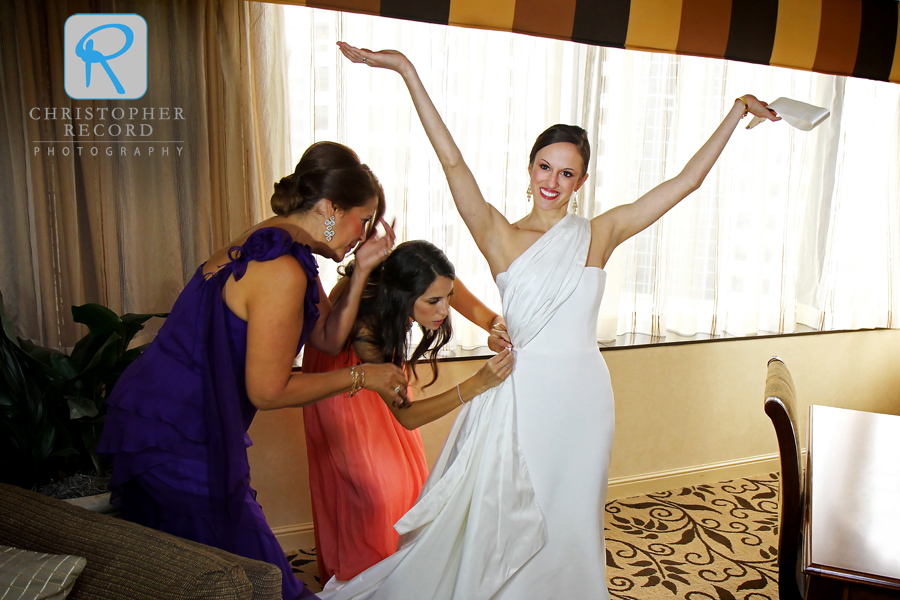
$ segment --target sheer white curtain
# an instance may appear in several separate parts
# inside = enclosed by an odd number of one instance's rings
[[[545,127],[559,122],[583,125],[590,133],[593,151],[588,182],[578,196],[579,212],[588,218],[634,199],[679,171],[720,122],[736,96],[750,92],[765,100],[785,96],[830,108],[832,117],[812,132],[800,132],[783,123],[766,123],[751,131],[739,129],[701,189],[659,221],[618,249],[607,267],[609,277],[598,329],[599,341],[625,334],[738,335],[794,332],[797,322],[816,330],[896,326],[900,299],[900,127],[900,86],[726,61],[608,49],[505,33],[431,25],[296,7],[285,8],[290,84],[290,119],[294,160],[313,141],[333,139],[353,147],[381,178],[401,240],[427,238],[445,251],[468,287],[498,311],[501,303],[485,263],[457,215],[441,169],[419,123],[402,80],[394,74],[344,62],[333,43],[338,39],[371,49],[397,48],[411,58],[488,199],[512,222],[526,215],[527,160],[532,142]],[[484,334],[455,318],[457,350],[483,344]],[[334,269],[322,264],[326,287],[334,280]]]

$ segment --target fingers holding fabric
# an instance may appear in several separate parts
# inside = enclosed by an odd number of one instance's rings
[[[494,387],[498,385],[508,378],[512,371],[514,363],[514,355],[511,348],[507,347],[500,351],[493,357],[487,360],[478,373],[481,383],[488,388]]]

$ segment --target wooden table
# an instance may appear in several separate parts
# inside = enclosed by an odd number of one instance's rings
[[[845,600],[868,598],[900,598],[900,416],[889,415],[812,405],[809,410],[806,498],[807,517],[804,524],[803,570],[809,577],[807,598],[840,598]]]

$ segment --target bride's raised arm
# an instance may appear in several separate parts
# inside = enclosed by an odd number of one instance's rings
[[[618,245],[649,226],[700,186],[725,147],[740,120],[749,113],[772,120],[780,120],[772,110],[766,108],[767,104],[748,94],[736,99],[734,105],[719,126],[678,175],[660,184],[633,202],[610,209],[592,220],[593,240],[603,240],[592,249],[589,262],[605,266],[613,251]]]
[[[401,53],[391,50],[375,52],[357,48],[343,42],[338,42],[338,46],[345,57],[355,63],[363,63],[371,67],[384,68],[395,71],[401,75],[408,88],[416,110],[443,168],[455,203],[459,212],[480,250],[494,273],[503,271],[515,256],[505,257],[513,230],[506,218],[485,200],[472,173],[466,164],[460,151],[426,91],[412,63]]]

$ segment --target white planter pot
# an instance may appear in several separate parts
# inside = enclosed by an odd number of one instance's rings
[[[65,499],[64,501],[91,511],[112,516],[117,516],[120,512],[118,508],[110,504],[110,492],[101,494],[71,499]]]

